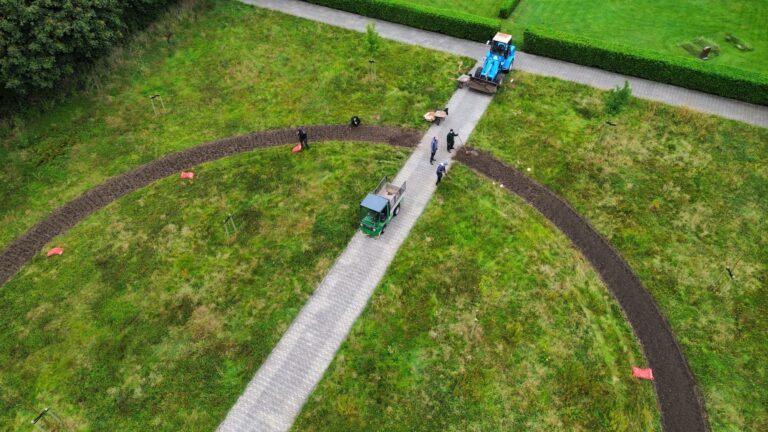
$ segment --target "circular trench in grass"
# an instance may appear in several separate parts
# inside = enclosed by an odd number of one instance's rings
[[[614,295],[631,325],[656,376],[655,388],[662,415],[663,428],[668,431],[707,431],[705,411],[693,376],[669,326],[650,295],[623,259],[590,224],[555,194],[487,154],[474,150],[463,149],[458,156],[458,160],[488,177],[507,185],[510,191],[519,195],[539,211],[566,235],[589,261]],[[58,235],[65,233],[89,215],[125,195],[158,180],[203,163],[256,149],[295,143],[294,129],[283,129],[216,141],[168,156],[111,179],[87,192],[59,209],[17,239],[0,254],[0,284],[4,284]],[[386,143],[410,148],[419,141],[420,132],[408,129],[367,126],[355,129],[339,126],[314,126],[308,129],[313,141],[353,141]],[[123,409],[131,409],[130,389],[118,389],[114,393],[121,394]],[[218,369],[222,375],[242,373],[225,364]],[[48,316],[47,310],[28,311],[28,317]],[[198,311],[200,321],[214,321],[207,315],[210,311]],[[182,301],[181,310],[190,316],[194,311]],[[40,334],[35,336],[45,341],[53,335]],[[9,358],[18,354],[18,349],[11,349],[8,353]],[[218,326],[214,323],[202,324],[204,335],[207,325]],[[123,306],[116,303],[115,311]]]

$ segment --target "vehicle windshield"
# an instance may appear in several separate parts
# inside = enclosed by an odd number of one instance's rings
[[[491,46],[491,52],[495,54],[505,55],[506,51],[506,44],[496,41],[494,41]]]
[[[379,213],[375,211],[369,209],[363,208],[364,215],[363,217],[364,219],[368,219],[373,222],[379,222],[384,221],[385,217],[385,213]]]

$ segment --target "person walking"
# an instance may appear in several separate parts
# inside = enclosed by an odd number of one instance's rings
[[[450,152],[453,150],[455,142],[455,137],[456,137],[460,136],[456,133],[451,128],[447,136],[447,151]]]
[[[446,173],[446,162],[443,162],[438,165],[436,173],[437,177],[437,181],[436,184],[437,186],[441,182],[442,178]]]
[[[298,128],[297,131],[297,137],[298,135],[300,145],[302,150],[309,149],[310,147],[308,143],[308,135],[305,130],[301,129],[303,128]]]
[[[431,149],[430,164],[432,165],[435,160],[435,156],[438,149],[438,140],[436,136],[432,139],[431,145]]]

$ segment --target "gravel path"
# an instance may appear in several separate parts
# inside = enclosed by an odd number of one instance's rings
[[[606,71],[599,69],[520,52],[515,61],[514,68],[520,70],[541,75],[550,76],[603,89],[610,89],[629,81],[633,89],[633,96],[640,98],[688,108],[768,128],[768,107],[746,103],[701,92]],[[385,38],[409,44],[469,57],[481,59],[488,48],[483,44],[358,15],[296,0],[240,0],[245,3],[272,10],[356,31],[364,32],[367,24],[374,22],[379,33]]]
[[[640,342],[655,378],[654,384],[661,411],[664,430],[670,432],[704,432],[708,430],[704,406],[693,375],[669,325],[654,300],[628,265],[619,254],[587,221],[555,193],[482,151],[462,148],[456,159],[489,178],[501,183],[509,191],[518,195],[531,204],[567,236],[592,265],[618,301]]]

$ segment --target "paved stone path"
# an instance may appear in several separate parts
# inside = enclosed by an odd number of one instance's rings
[[[358,316],[360,315],[401,245],[423,211],[435,190],[437,164],[429,165],[430,143],[434,135],[438,137],[440,145],[436,161],[446,161],[453,157],[445,149],[445,137],[451,127],[464,139],[470,134],[492,100],[489,96],[463,89],[457,91],[448,103],[449,117],[439,126],[432,126],[394,180],[399,185],[406,181],[406,195],[400,212],[380,238],[369,238],[358,232],[351,241],[247,387],[218,430],[227,432],[254,431],[288,431],[306,400],[322,377]]]
[[[640,98],[667,103],[676,106],[684,106],[696,110],[768,128],[768,107],[751,104],[683,88],[619,74],[598,69],[525,53],[518,53],[514,66],[515,69],[588,85],[603,89],[609,89],[629,81],[633,89],[633,95]],[[488,48],[483,44],[345,12],[295,0],[240,0],[245,3],[357,31],[364,31],[367,24],[372,22],[376,23],[377,31],[385,38],[409,44],[479,59],[481,59]]]

